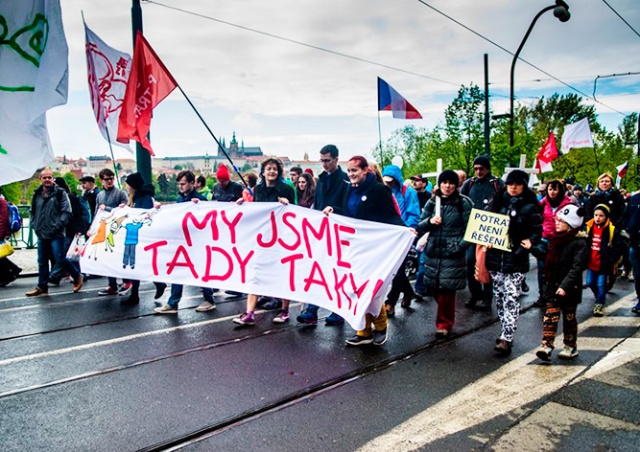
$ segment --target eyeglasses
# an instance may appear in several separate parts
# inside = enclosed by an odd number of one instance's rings
[[[112,177],[106,177],[108,178],[104,178],[101,180],[106,181],[112,181],[115,179]]]
[[[320,159],[320,162],[325,163],[329,163],[335,159],[332,158],[330,159]]]

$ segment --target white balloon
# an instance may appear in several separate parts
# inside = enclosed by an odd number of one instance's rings
[[[403,160],[401,156],[394,156],[391,161],[392,164],[399,167],[401,170],[403,166]]]

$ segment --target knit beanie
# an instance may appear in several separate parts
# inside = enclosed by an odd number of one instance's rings
[[[506,185],[514,183],[523,185],[528,186],[529,179],[529,175],[525,172],[521,170],[516,169],[509,172],[506,179],[505,183]]]
[[[565,222],[573,229],[578,229],[582,226],[584,218],[584,209],[580,207],[576,206],[572,204],[568,204],[556,213],[556,218]]]
[[[490,159],[485,155],[480,155],[475,158],[475,159],[473,163],[474,166],[479,165],[487,169],[491,169]]]
[[[453,170],[446,170],[442,172],[441,172],[439,176],[438,177],[438,188],[443,182],[447,181],[453,183],[457,188],[459,185],[459,177],[457,173]]]
[[[126,179],[126,183],[130,186],[136,190],[140,190],[142,188],[144,184],[144,180],[142,176],[139,172],[137,172],[129,175]]]
[[[225,182],[230,180],[230,175],[228,169],[225,164],[221,164],[218,168],[216,175],[216,178],[218,182]]]
[[[594,213],[597,209],[598,210],[602,211],[607,219],[610,217],[610,209],[607,205],[603,204],[598,204],[594,209]]]

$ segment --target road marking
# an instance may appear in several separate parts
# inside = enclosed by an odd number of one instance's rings
[[[421,448],[435,441],[481,424],[491,419],[518,409],[555,391],[575,379],[591,364],[565,366],[549,365],[530,365],[537,358],[531,353],[524,354],[404,422],[385,434],[374,439],[357,450],[362,452],[376,450],[410,451]],[[640,327],[640,317],[607,317],[597,318],[591,317],[578,326],[581,332],[592,326],[609,325],[631,325]],[[626,340],[626,338],[584,338],[578,335],[579,349],[584,350],[586,344],[602,350],[610,350]],[[634,293],[622,298],[608,307],[608,312],[628,306],[630,300],[636,298]],[[625,362],[615,362],[611,360],[604,360],[603,368],[616,367]],[[562,337],[558,336],[555,341],[562,343]],[[483,438],[475,438],[481,442]]]
[[[6,359],[0,361],[0,367],[9,365],[21,362],[30,361],[43,358],[97,348],[158,335],[171,333],[177,331],[192,329],[229,321],[238,316],[238,314],[233,315],[174,327],[151,331],[90,343],[74,346],[43,352]],[[270,311],[260,310],[254,313],[257,315]],[[291,302],[290,309],[300,304]],[[160,316],[160,314],[155,315]]]

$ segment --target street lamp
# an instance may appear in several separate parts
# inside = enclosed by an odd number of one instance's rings
[[[553,10],[553,14],[562,22],[567,22],[570,18],[569,6],[564,0],[555,0],[555,4],[544,8],[535,16],[529,27],[512,60],[510,78],[510,146],[514,147],[514,75],[516,62],[523,47],[539,17],[548,11]]]

